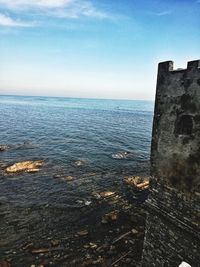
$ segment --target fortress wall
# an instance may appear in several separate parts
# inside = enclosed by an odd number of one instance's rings
[[[171,267],[179,265],[183,259],[193,267],[200,267],[200,178],[200,60],[196,61],[188,62],[187,69],[183,69],[173,70],[173,61],[161,62],[158,67],[157,87],[152,138],[151,157],[151,177],[150,196],[146,204],[148,212],[142,266],[146,267],[151,266],[167,266]]]

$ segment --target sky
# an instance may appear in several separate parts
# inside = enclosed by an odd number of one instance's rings
[[[200,58],[200,0],[0,0],[0,94],[56,96],[96,98],[136,99],[153,100],[155,96],[157,65],[160,61],[173,60],[176,68],[186,68],[187,61],[195,60]]]

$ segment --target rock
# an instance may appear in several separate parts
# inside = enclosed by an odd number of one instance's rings
[[[63,178],[65,179],[63,180],[68,181],[73,181],[75,178],[72,176],[67,176]]]
[[[76,203],[79,204],[84,205],[82,206],[87,206],[91,205],[92,201],[84,200],[76,200]]]
[[[140,190],[144,190],[148,188],[149,186],[149,177],[148,177],[133,176],[129,177],[125,177],[125,182],[130,185],[132,186],[136,189]]]
[[[50,249],[49,248],[41,248],[37,249],[32,249],[31,253],[32,251],[32,254],[34,254],[46,253],[50,252]]]
[[[136,229],[132,229],[131,231],[133,235],[134,233],[134,235],[139,233]]]
[[[24,245],[23,245],[22,249],[25,250],[29,249],[33,247],[33,243],[28,243]]]
[[[113,211],[104,215],[101,222],[105,224],[106,223],[110,222],[115,221],[119,218],[119,211]]]
[[[87,206],[88,206],[93,202],[89,201],[86,200],[84,204]]]
[[[132,262],[132,258],[128,258],[124,261],[128,264],[130,264]]]
[[[80,166],[84,165],[85,163],[85,161],[81,160],[76,160],[74,163],[75,165],[79,167]]]
[[[103,191],[105,192],[101,192],[98,194],[102,197],[109,197],[114,195],[115,193],[116,192],[107,191]]]
[[[9,165],[3,162],[0,162],[0,168],[3,169],[7,167]]]
[[[38,147],[38,145],[32,144],[32,142],[28,140],[26,142],[25,140],[23,144],[18,144],[20,145],[15,146],[15,149],[33,149],[37,147]]]
[[[82,200],[76,200],[76,203],[79,204],[83,204],[85,202]]]
[[[54,177],[52,178],[57,178],[55,179],[60,178],[63,176],[59,174],[56,174],[52,176]]]
[[[38,160],[36,161],[27,161],[15,163],[15,164],[10,166],[6,168],[6,172],[9,173],[26,172],[37,172],[41,169],[39,169],[43,164],[44,161],[42,160]]]
[[[120,214],[116,211],[114,211],[112,212],[108,214],[107,213],[107,217],[111,219],[113,221],[117,220],[119,215]]]
[[[96,192],[92,192],[93,199],[94,198],[98,200],[102,197],[101,196],[100,194]]]
[[[89,244],[90,248],[95,249],[97,248],[97,244],[90,242]]]
[[[8,150],[10,147],[11,146],[5,145],[0,145],[0,152],[2,152]]]
[[[60,244],[60,240],[51,240],[51,245],[54,246],[58,246]]]
[[[92,262],[93,265],[95,266],[101,264],[102,267],[104,265],[102,265],[104,261],[104,260],[100,255],[97,260],[93,261]]]
[[[28,173],[32,173],[37,172],[41,169],[35,168],[36,169],[32,168],[34,169],[27,169],[26,172]]]
[[[113,159],[130,159],[134,157],[135,155],[133,153],[126,151],[118,151],[120,152],[113,153],[112,156]]]
[[[137,184],[137,188],[144,190],[145,189],[149,188],[149,181],[144,182],[139,184]]]
[[[77,234],[80,236],[84,236],[88,235],[88,230],[85,229],[85,230],[78,231]]]
[[[107,224],[108,223],[107,219],[103,216],[101,222],[103,224]]]

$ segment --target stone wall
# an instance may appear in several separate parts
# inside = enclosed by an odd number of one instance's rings
[[[146,204],[148,212],[146,227],[146,232],[143,255],[142,266],[174,267],[179,265],[182,261],[188,262],[192,267],[196,267],[200,266],[200,164],[200,61],[196,61],[188,62],[187,69],[183,69],[173,70],[173,62],[169,61],[158,64],[158,73],[152,139],[151,158],[151,181],[150,196]]]

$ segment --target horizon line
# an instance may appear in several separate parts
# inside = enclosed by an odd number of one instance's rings
[[[120,98],[106,98],[96,97],[98,98],[92,97],[81,97],[65,96],[55,96],[39,95],[31,95],[15,94],[4,94],[0,93],[0,98],[1,96],[5,96],[12,97],[10,96],[17,97],[36,97],[53,98],[60,98],[77,99],[83,99],[100,100],[111,100],[115,101],[119,100],[124,101],[144,101],[155,102],[155,99],[136,99]]]

